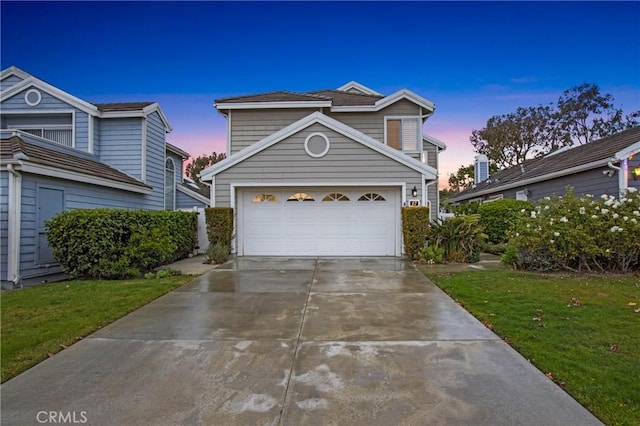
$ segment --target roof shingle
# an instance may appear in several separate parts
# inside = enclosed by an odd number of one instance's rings
[[[451,201],[465,200],[480,192],[498,190],[504,186],[535,178],[543,178],[547,175],[595,162],[607,160],[614,157],[616,153],[640,141],[640,126],[638,126],[592,142],[548,155],[527,160],[520,165],[514,166],[500,171],[490,176],[490,178],[452,197]]]
[[[58,150],[26,142],[21,138],[17,136],[13,136],[7,139],[0,139],[0,159],[5,161],[14,159],[16,155],[22,153],[28,158],[25,162],[43,165],[96,177],[102,178],[143,188],[151,189],[151,187],[132,177],[124,173],[101,162]]]

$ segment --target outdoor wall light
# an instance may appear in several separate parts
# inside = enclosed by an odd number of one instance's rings
[[[417,197],[418,193],[416,186],[414,186],[411,191],[412,197]]]

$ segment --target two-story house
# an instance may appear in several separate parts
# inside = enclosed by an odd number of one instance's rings
[[[92,104],[69,94],[15,67],[10,67],[0,73],[0,280],[5,287],[51,280],[61,274],[47,241],[45,222],[59,212],[68,209],[85,208],[170,209],[208,205],[208,199],[182,183],[182,163],[189,155],[182,150],[167,143],[165,137],[171,128],[160,106],[154,102]]]
[[[433,220],[438,214],[438,154],[446,148],[444,143],[423,133],[423,123],[435,112],[435,104],[406,89],[386,96],[353,81],[337,89],[297,93],[282,91],[215,100],[215,107],[228,121],[228,158],[202,171],[200,180],[211,183],[211,206],[233,206],[235,214],[235,231],[234,252],[238,255],[365,255],[402,256],[401,206],[430,206]]]

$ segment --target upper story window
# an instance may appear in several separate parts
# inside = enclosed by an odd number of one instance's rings
[[[69,147],[74,147],[73,126],[73,117],[71,113],[63,113],[43,114],[39,113],[15,114],[3,111],[1,119],[1,128],[6,129],[19,130],[32,135]]]
[[[387,145],[398,150],[405,151],[416,152],[420,151],[421,126],[420,126],[420,117],[390,117],[385,119],[385,141]]]
[[[165,185],[164,210],[174,210],[175,190],[175,164],[171,158],[167,158],[165,164]]]

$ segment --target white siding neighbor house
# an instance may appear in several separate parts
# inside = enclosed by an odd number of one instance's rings
[[[165,142],[165,137],[171,128],[160,106],[154,102],[94,104],[75,97],[15,67],[0,72],[0,278],[3,288],[55,279],[61,276],[61,270],[54,258],[47,241],[45,222],[63,210],[82,208],[172,209],[198,207],[208,204],[208,198],[190,188],[186,188],[182,181],[182,164],[189,154]]]
[[[215,106],[228,120],[228,158],[202,171],[199,178],[211,185],[211,206],[233,207],[235,215],[234,252],[238,255],[309,255],[357,256],[361,255],[402,256],[401,206],[429,206],[434,220],[438,211],[438,154],[446,148],[444,143],[424,133],[423,124],[435,112],[435,104],[406,89],[386,96],[353,81],[337,89],[298,93],[282,91],[215,100]]]

